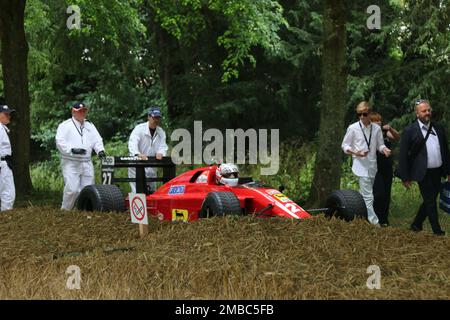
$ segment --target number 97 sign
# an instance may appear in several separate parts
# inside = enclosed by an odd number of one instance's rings
[[[148,219],[146,201],[146,196],[145,194],[141,194],[129,193],[129,198],[130,214],[132,223],[148,225]]]

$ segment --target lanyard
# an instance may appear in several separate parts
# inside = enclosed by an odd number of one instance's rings
[[[7,134],[9,135],[10,131],[6,126],[2,124],[2,126]]]
[[[73,117],[71,120],[80,136],[81,136],[81,140],[83,144],[83,134],[84,125],[82,126],[81,124],[80,127],[80,131],[73,120]]]
[[[368,147],[369,152],[370,151],[370,147],[372,135],[372,130],[373,128],[371,123],[370,130],[370,135],[368,140],[363,129],[360,122],[359,121],[359,125],[364,136],[364,138]]]
[[[435,132],[433,132],[432,126],[430,122],[428,129],[425,124],[424,126],[423,124],[422,129],[427,131],[427,137],[430,134],[434,135],[435,136],[436,136]]]

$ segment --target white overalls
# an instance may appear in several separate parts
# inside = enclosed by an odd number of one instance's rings
[[[56,145],[61,154],[61,166],[65,184],[61,209],[66,210],[72,210],[75,204],[77,198],[80,192],[85,186],[94,184],[95,180],[93,164],[91,159],[91,155],[93,150],[98,154],[100,151],[104,151],[103,141],[95,126],[89,121],[85,120],[83,125],[73,118],[65,121],[58,126],[56,137]],[[71,152],[71,148],[81,148],[87,151],[85,155],[76,155]]]
[[[1,211],[11,210],[13,207],[15,199],[15,188],[13,174],[12,170],[8,166],[6,160],[1,160],[0,165],[0,191]],[[0,123],[0,154],[1,158],[12,155],[11,143],[8,135],[10,130],[4,125]]]

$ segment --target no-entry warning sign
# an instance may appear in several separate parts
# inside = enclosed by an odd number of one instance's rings
[[[149,225],[148,224],[147,208],[146,203],[146,196],[145,194],[141,194],[129,193],[130,216],[131,216],[132,223]]]

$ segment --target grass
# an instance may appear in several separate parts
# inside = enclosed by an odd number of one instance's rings
[[[419,191],[418,185],[414,184],[409,190],[404,187],[399,179],[395,178],[393,184],[392,191],[391,212],[389,218],[391,225],[401,228],[408,229],[415,217],[422,202],[422,198]],[[438,213],[441,226],[443,230],[450,234],[450,216],[438,208]],[[424,232],[432,232],[427,218],[424,224]]]

